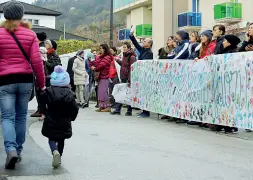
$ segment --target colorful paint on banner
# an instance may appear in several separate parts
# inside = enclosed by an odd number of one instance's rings
[[[133,99],[132,105],[141,109],[157,113],[184,119],[203,122],[207,123],[238,127],[238,128],[253,129],[253,52],[243,53],[227,54],[215,56],[211,56],[207,59],[196,62],[185,60],[178,61],[164,60],[158,60],[138,61],[132,65],[131,80],[131,84]]]

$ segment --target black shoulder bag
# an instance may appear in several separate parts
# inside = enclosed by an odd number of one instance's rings
[[[10,33],[13,38],[14,39],[16,43],[19,47],[22,52],[22,53],[26,59],[27,61],[30,65],[33,72],[33,84],[32,91],[29,101],[33,100],[33,99],[35,95],[35,79],[34,72],[30,59],[23,48],[16,35],[12,32],[13,33]]]

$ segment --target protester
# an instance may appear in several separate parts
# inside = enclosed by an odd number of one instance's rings
[[[249,26],[249,28],[247,32],[245,34],[245,39],[239,51],[239,52],[252,51],[253,51],[253,24],[252,22]]]
[[[23,21],[22,20],[25,10],[23,5],[17,1],[10,1],[5,4],[3,8],[4,17],[7,19],[2,22],[0,30],[0,60],[0,97],[1,117],[1,121],[4,143],[5,149],[7,156],[5,166],[6,169],[14,169],[17,161],[21,161],[21,154],[23,150],[23,143],[25,142],[26,136],[28,103],[33,89],[33,79],[34,81],[33,72],[34,72],[36,80],[37,86],[40,90],[45,90],[45,80],[43,64],[40,53],[38,40],[35,33],[31,29],[30,24]],[[17,45],[19,40],[21,47]],[[17,41],[14,40],[14,35],[17,39]],[[21,51],[23,47],[24,53]]]
[[[137,41],[133,34],[134,34],[134,31],[132,30],[129,37],[130,37],[130,39],[134,45],[137,50],[140,54],[138,57],[138,60],[152,60],[153,58],[153,53],[151,47],[152,49],[153,44],[153,40],[149,38],[146,38],[143,42],[143,46],[140,46],[140,45]],[[143,112],[139,114],[138,113],[138,117],[150,117],[150,112],[143,110]]]
[[[42,113],[46,115],[43,125],[42,130],[42,135],[48,138],[49,145],[53,156],[52,166],[55,168],[59,167],[61,163],[61,158],[63,154],[65,139],[71,138],[72,134],[72,130],[71,121],[74,121],[76,119],[78,112],[78,108],[77,104],[75,100],[75,95],[69,87],[70,82],[70,78],[68,73],[64,69],[62,66],[56,66],[53,73],[51,75],[51,80],[50,78],[51,86],[46,91],[41,94],[41,98],[43,103]]]
[[[159,54],[159,59],[167,59],[168,54],[170,54],[174,48],[173,42],[174,36],[170,36],[167,41],[167,43],[166,47],[162,48],[160,53]]]
[[[224,37],[223,48],[222,52],[219,53],[222,54],[233,53],[237,52],[238,45],[241,41],[237,36],[233,35],[225,35]],[[209,125],[209,128],[213,131],[222,131],[224,128],[225,132],[225,133],[236,132],[238,131],[238,128],[231,127],[219,125]]]
[[[199,58],[195,58],[195,61],[198,61],[198,59],[202,59],[213,54],[216,46],[216,42],[214,39],[212,42],[212,37],[213,35],[211,30],[206,30],[201,33],[201,46],[199,54]]]
[[[85,53],[83,50],[79,51],[78,51],[76,56],[78,57],[74,60],[73,66],[74,76],[74,84],[76,88],[76,95],[78,106],[82,107],[83,108],[85,107],[84,98],[84,86],[89,84],[89,76],[87,72],[86,73],[84,58]]]
[[[119,60],[121,58],[117,55],[117,51],[116,47],[112,47],[111,46],[110,51],[114,58],[113,59],[111,63],[110,69],[109,72],[109,95],[111,107],[114,107],[115,105],[115,101],[113,95],[112,97],[112,93],[115,83],[116,85],[119,81],[119,80],[116,67],[115,60]]]
[[[98,94],[98,90],[97,81],[96,80],[94,81],[95,85],[96,99],[97,103],[95,107],[98,108],[99,108]],[[93,50],[92,53],[94,55],[94,59],[98,58],[97,57],[97,51],[95,50]]]
[[[224,37],[226,30],[224,25],[215,25],[213,28],[213,39],[216,39],[216,46],[214,52],[214,54],[222,54],[223,49],[224,49],[223,45],[224,39]]]
[[[101,44],[100,47],[101,55],[96,58],[96,60],[90,63],[91,69],[97,72],[98,76],[97,75],[98,83],[98,94],[99,108],[95,111],[100,112],[110,112],[111,110],[109,100],[108,90],[109,82],[109,72],[112,59],[113,61],[113,56],[112,56],[108,45],[106,44]]]
[[[85,67],[87,74],[88,72],[89,78],[89,84],[87,85],[85,85],[84,92],[84,102],[85,100],[84,104],[85,103],[84,107],[89,107],[89,103],[90,97],[92,90],[92,89],[94,82],[94,76],[92,71],[89,66],[90,63],[95,60],[94,57],[94,55],[93,54],[88,52],[87,55],[87,60],[85,62]]]
[[[187,59],[189,56],[189,50],[188,52],[189,44],[189,36],[188,32],[181,30],[177,32],[175,38],[176,38],[178,42],[177,46],[174,51],[174,53],[170,54],[169,54],[167,58],[170,59]]]
[[[57,65],[61,65],[61,61],[57,53],[56,54],[57,47],[57,43],[53,40],[46,40],[45,42],[45,46],[47,50],[47,59],[48,59],[45,64],[45,67],[47,72],[46,79],[46,84],[48,88],[50,85],[50,77],[51,73],[55,70],[54,69]]]
[[[72,57],[68,60],[67,71],[70,77],[70,80],[71,90],[75,93],[76,88],[74,84],[74,73],[73,68],[74,60],[78,57],[76,55]]]
[[[197,57],[199,57],[199,53],[200,45],[199,47],[200,41],[200,37],[198,33],[199,32],[193,31],[195,32],[190,33],[190,41],[189,41],[190,43],[188,51],[189,49],[189,55],[188,59],[192,59],[193,60]]]
[[[123,46],[123,57],[121,62],[121,60],[117,60],[117,61],[121,66],[120,72],[121,82],[124,83],[129,83],[130,85],[131,77],[131,66],[135,61],[136,63],[136,56],[137,56],[135,52],[131,47],[131,44],[127,42],[125,42]],[[116,107],[115,111],[111,112],[112,115],[120,115],[121,113],[122,104],[118,103],[116,103]],[[132,109],[130,105],[127,105],[127,111],[125,115],[126,116],[132,116]]]
[[[41,33],[37,33],[37,38],[39,43],[40,51],[43,62],[44,65],[47,60],[47,50],[46,50],[44,41],[48,38],[47,37],[46,33],[42,32]],[[39,97],[38,97],[40,92],[39,88],[34,89],[36,90],[36,99],[38,104],[37,109],[35,113],[31,114],[31,117],[41,117],[42,115],[40,111],[40,106]],[[46,72],[45,73],[46,75]]]

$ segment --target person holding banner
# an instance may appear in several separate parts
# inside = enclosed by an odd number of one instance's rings
[[[140,45],[137,41],[133,34],[134,34],[134,28],[132,27],[131,29],[130,36],[129,36],[136,49],[138,50],[140,54],[138,58],[138,60],[153,60],[153,51],[152,53],[153,40],[149,38],[147,38],[143,41],[143,45],[141,47]],[[150,112],[143,110],[144,111],[137,116],[139,117],[150,117]]]
[[[123,46],[123,56],[122,61],[118,60],[116,60],[121,66],[120,72],[121,82],[124,83],[129,83],[130,86],[131,74],[131,66],[135,61],[136,63],[136,56],[137,56],[135,52],[131,47],[131,44],[127,42],[125,42]],[[110,113],[113,115],[120,115],[121,113],[122,104],[118,103],[116,103],[116,110]],[[125,115],[126,116],[132,116],[132,109],[130,105],[127,105],[127,111]]]
[[[249,26],[249,28],[245,35],[245,39],[239,51],[239,52],[252,51],[253,51],[253,24],[252,22]]]

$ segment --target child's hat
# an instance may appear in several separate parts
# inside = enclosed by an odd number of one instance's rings
[[[58,65],[54,69],[54,71],[51,75],[51,77],[50,82],[52,86],[57,86],[64,87],[69,86],[70,82],[70,78],[69,75],[63,67]]]

